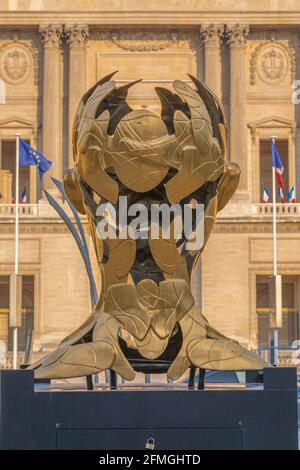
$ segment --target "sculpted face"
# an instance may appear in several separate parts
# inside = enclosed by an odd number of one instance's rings
[[[101,274],[101,293],[98,303],[86,321],[76,330],[63,340],[56,351],[31,366],[37,378],[63,378],[90,375],[110,368],[126,380],[133,380],[136,372],[166,372],[169,378],[176,380],[190,367],[219,370],[236,370],[259,369],[266,365],[263,360],[213,328],[195,305],[190,286],[191,273],[212,230],[216,215],[231,198],[238,184],[240,171],[237,165],[226,160],[226,135],[224,114],[219,100],[207,86],[191,76],[195,89],[185,82],[175,81],[173,85],[175,93],[163,88],[155,88],[162,105],[161,117],[146,109],[132,110],[125,100],[131,84],[118,88],[110,75],[102,79],[84,95],[76,114],[73,134],[74,168],[66,172],[64,179],[66,193],[79,212],[87,215]],[[122,229],[116,232],[117,236],[98,236],[99,226],[115,213],[121,217],[123,210],[119,199],[124,195],[128,205],[139,204],[152,209],[154,205],[177,206],[181,218],[182,207],[192,202],[197,207],[197,203],[204,207],[204,244],[198,249],[191,249],[188,234],[182,233],[178,236],[171,230],[170,236],[164,237],[163,226],[157,222],[158,236],[154,236],[153,225],[146,220],[147,237],[121,237]],[[99,203],[106,203],[107,213],[99,212]],[[178,216],[168,220],[168,226],[174,228]]]
[[[110,75],[102,79],[84,95],[77,111],[73,129],[74,168],[66,172],[64,182],[67,194],[80,213],[87,213],[99,263],[102,269],[105,290],[113,283],[126,282],[129,273],[135,283],[144,278],[150,278],[157,282],[167,278],[180,276],[189,282],[192,270],[199,256],[199,250],[189,252],[183,239],[180,244],[175,238],[154,240],[150,236],[149,240],[100,240],[96,234],[96,226],[99,219],[95,213],[100,202],[110,202],[119,211],[118,196],[127,196],[129,203],[142,203],[149,207],[153,203],[171,205],[175,203],[182,205],[195,201],[205,207],[205,229],[204,242],[206,243],[213,227],[217,211],[222,209],[234,193],[239,180],[239,169],[237,165],[226,161],[226,129],[223,109],[219,100],[207,86],[190,75],[195,88],[177,79],[173,84],[175,93],[163,88],[155,88],[162,105],[161,117],[146,109],[132,110],[126,101],[128,90],[136,82],[117,88]]]

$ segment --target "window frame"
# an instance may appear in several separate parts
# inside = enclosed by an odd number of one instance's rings
[[[252,203],[261,203],[260,170],[260,140],[269,140],[273,136],[278,140],[286,140],[288,143],[288,171],[289,177],[288,181],[289,189],[293,184],[296,191],[296,160],[295,156],[296,148],[296,121],[289,120],[270,115],[270,117],[247,124],[250,129],[251,142],[249,147],[250,151],[248,157],[248,180]]]
[[[11,118],[0,122],[0,169],[1,167],[1,159],[2,141],[11,141],[16,139],[16,133],[20,134],[21,138],[28,141],[31,146],[37,149],[37,126],[33,123],[26,121],[20,120],[16,118]],[[29,204],[38,204],[38,181],[37,170],[36,166],[32,165],[29,168],[29,184],[30,188],[29,197]]]

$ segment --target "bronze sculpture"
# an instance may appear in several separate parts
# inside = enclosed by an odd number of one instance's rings
[[[240,172],[237,164],[227,161],[226,152],[226,125],[222,105],[213,92],[202,82],[191,76],[195,89],[186,83],[176,80],[173,85],[175,93],[163,88],[155,88],[162,105],[161,117],[148,110],[132,110],[126,101],[128,90],[136,82],[117,88],[111,74],[103,78],[84,95],[79,105],[74,122],[73,138],[74,168],[64,175],[64,186],[69,199],[79,212],[87,215],[101,274],[101,294],[97,305],[84,324],[61,342],[57,350],[31,366],[37,378],[63,378],[92,375],[108,368],[127,380],[134,379],[136,370],[147,372],[155,371],[166,372],[171,379],[177,379],[189,368],[224,370],[260,369],[267,365],[261,358],[215,330],[196,307],[190,288],[192,272],[203,250],[188,250],[186,240],[152,238],[149,234],[149,240],[122,238],[100,240],[97,234],[97,207],[100,201],[110,202],[118,213],[118,196],[123,195],[131,202],[149,205],[153,203],[184,204],[194,200],[204,205],[204,246],[212,230],[216,215],[229,201],[237,188]]]

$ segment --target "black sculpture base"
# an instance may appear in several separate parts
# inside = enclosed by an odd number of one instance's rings
[[[242,389],[207,390],[91,391],[34,391],[33,371],[21,370],[16,371],[0,370],[0,449],[95,449],[99,450],[128,449],[144,449],[150,434],[155,440],[155,449],[174,450],[237,449],[297,449],[297,407],[296,368],[266,368],[263,375],[263,388],[249,387]],[[257,382],[257,374],[248,374],[249,380]]]

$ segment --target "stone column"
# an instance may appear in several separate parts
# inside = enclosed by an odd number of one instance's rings
[[[51,175],[61,180],[62,174],[62,79],[61,52],[60,48],[61,44],[63,29],[62,25],[54,25],[50,24],[40,26],[40,34],[44,49],[43,82],[42,144],[43,148],[42,152],[48,159],[52,161],[52,166],[45,174],[43,179],[44,187],[53,191],[54,187],[50,179]]]
[[[230,152],[229,154],[230,160],[238,163],[241,169],[241,177],[237,195],[240,198],[247,200],[249,196],[247,190],[247,131],[246,108],[246,58],[245,53],[246,45],[246,41],[249,31],[249,26],[236,24],[227,26],[227,42],[230,48],[230,122],[229,126],[230,144]]]
[[[88,25],[66,25],[65,28],[66,41],[69,46],[69,80],[68,97],[69,137],[69,167],[73,166],[72,141],[72,131],[74,116],[79,102],[86,89],[86,45],[88,40],[89,32]]]
[[[204,80],[207,85],[215,92],[218,97],[222,98],[222,72],[221,67],[220,44],[221,38],[224,31],[224,25],[219,25],[211,24],[209,25],[201,25],[200,31],[202,40],[204,44]]]

